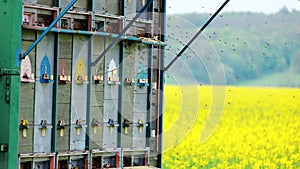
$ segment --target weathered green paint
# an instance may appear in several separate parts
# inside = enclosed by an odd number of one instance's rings
[[[91,95],[92,96],[91,101],[91,119],[94,119],[99,121],[103,121],[103,115],[104,107],[103,109],[104,101],[103,103],[104,95],[104,82],[100,81],[99,85],[94,82],[90,83],[92,84],[92,88]],[[103,148],[103,126],[99,126],[95,128],[96,132],[95,134],[94,132],[94,128],[91,129],[91,136],[90,145],[91,149],[99,149]],[[93,46],[92,48],[93,56],[92,60],[94,60],[103,49],[104,51],[104,37],[94,36],[93,39]],[[104,59],[103,59],[94,67],[92,67],[92,75],[99,75],[103,76],[105,74]]]
[[[71,106],[71,84],[59,84],[57,93],[58,97],[57,104],[57,121],[59,120],[63,120],[65,124],[70,124],[71,122],[70,117],[71,109],[70,104]],[[71,72],[72,70],[72,46],[73,40],[72,35],[66,34],[59,34],[59,59],[63,59],[66,61],[68,69],[68,73],[71,77],[72,74]],[[65,126],[64,132],[64,136],[62,137],[59,136],[59,133],[56,134],[56,151],[59,152],[69,151],[70,143],[69,145],[70,133],[70,128],[69,126]]]
[[[19,103],[19,90],[20,86],[19,79],[19,75],[12,75],[13,73],[7,73],[0,75],[0,106],[1,110],[0,113],[1,117],[0,138],[0,144],[8,144],[8,152],[0,152],[0,169],[14,169],[18,167],[18,125]],[[19,65],[17,61],[17,56],[20,52],[21,44],[21,25],[22,17],[21,13],[22,9],[22,1],[18,0],[0,0],[0,16],[1,20],[0,35],[0,57],[1,61],[0,64],[0,68],[4,69],[17,70],[19,69]]]
[[[34,109],[34,83],[21,83],[20,88],[20,100],[23,100],[19,103],[20,108],[19,119],[22,120],[22,119],[27,120],[30,122],[33,122],[34,118],[34,113],[33,115]],[[32,153],[33,147],[33,128],[31,125],[27,130],[27,136],[25,137],[23,137],[22,131],[23,130],[19,131],[19,154],[21,154]]]
[[[21,83],[20,86],[20,97],[19,97],[21,101],[19,103],[19,121],[23,119],[28,120],[31,124],[34,120],[34,97],[35,83]],[[21,154],[32,153],[33,149],[33,129],[35,129],[31,126],[27,129],[27,136],[23,138],[22,130],[19,131],[19,140],[18,153]],[[31,30],[22,30],[22,49],[26,50],[32,43],[36,38],[36,32]],[[29,57],[31,61],[31,68],[33,74],[36,70],[35,66],[36,62],[35,60],[36,50],[34,50],[26,57]],[[26,51],[21,51],[24,52]]]

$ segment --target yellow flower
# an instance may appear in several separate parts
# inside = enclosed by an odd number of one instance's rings
[[[211,110],[211,106],[222,106],[213,104],[213,87],[207,86],[202,86],[195,92],[195,87],[185,86],[167,86],[165,91],[166,99],[164,118],[164,131],[168,131],[164,136],[164,145],[173,144],[173,148],[163,153],[163,163],[166,168],[223,168],[227,169],[232,168],[258,168],[262,167],[269,168],[278,168],[279,163],[282,168],[300,168],[300,131],[300,89],[270,88],[225,87],[226,97],[224,101],[226,105],[220,122],[211,137],[204,143],[199,143],[199,138],[207,117]],[[197,92],[200,99],[191,100]],[[187,126],[191,129],[186,130]]]

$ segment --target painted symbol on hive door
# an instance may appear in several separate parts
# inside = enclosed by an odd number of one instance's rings
[[[149,86],[147,75],[147,71],[145,69],[143,64],[141,64],[139,69],[138,72],[138,81],[137,86],[143,87],[141,86]]]
[[[51,69],[49,60],[47,56],[48,55],[45,55],[42,60],[40,67],[40,82],[42,83],[46,83],[53,82],[53,75],[51,75]]]
[[[24,58],[21,62],[21,71],[20,76],[21,82],[34,82],[34,73],[32,73],[31,64],[31,62],[29,56],[26,56],[25,59]]]
[[[116,64],[114,60],[115,59],[112,59],[109,64],[108,71],[108,84],[119,84],[119,78],[117,70]]]
[[[66,62],[64,59],[60,59],[59,64],[59,72],[58,83],[61,84],[67,84],[71,82],[71,76],[69,76],[67,63]]]
[[[76,79],[76,83],[79,84],[86,84],[88,83],[87,78],[87,76],[85,72],[85,67],[84,62],[82,58],[79,58],[79,59],[76,66],[76,76],[75,74]]]

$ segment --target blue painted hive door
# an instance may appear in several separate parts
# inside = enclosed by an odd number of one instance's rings
[[[139,69],[138,72],[138,76],[137,74],[138,78],[138,81],[137,86],[141,87],[144,86],[149,86],[147,77],[147,73],[146,69],[145,69],[143,64],[141,64]]]
[[[40,82],[43,83],[47,83],[52,82],[51,75],[51,69],[49,60],[47,56],[48,55],[45,55],[42,60],[40,68]]]

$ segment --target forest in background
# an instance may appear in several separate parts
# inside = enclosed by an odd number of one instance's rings
[[[269,86],[292,87],[300,87],[300,11],[292,11],[285,8],[274,14],[269,14],[245,12],[224,13],[220,15],[204,30],[203,34],[205,37],[202,41],[202,43],[198,45],[201,51],[198,55],[202,58],[209,59],[211,55],[218,55],[223,66],[227,85]],[[212,84],[211,79],[212,73],[207,71],[205,64],[197,62],[193,59],[186,59],[184,62],[190,69],[198,84]],[[196,27],[181,26],[182,32],[195,32],[195,27],[198,29],[207,21],[211,14],[205,14],[192,13],[188,14],[173,15],[173,17],[178,17],[188,21]],[[185,71],[175,66],[174,70],[177,81],[188,81]],[[174,83],[174,80],[166,78],[167,83]],[[208,50],[209,46],[213,46],[215,52]],[[181,48],[186,41],[179,45],[177,49]],[[194,33],[190,33],[188,37],[192,37]],[[189,51],[184,54],[189,56]],[[180,22],[176,25],[182,25]],[[177,20],[172,22],[179,22]]]

